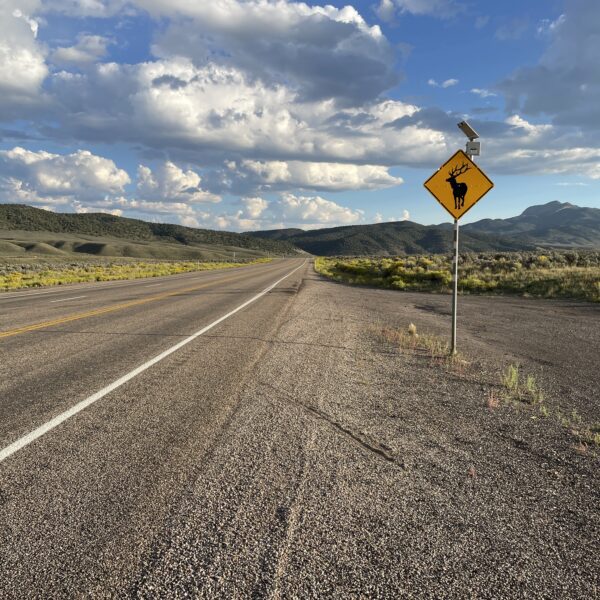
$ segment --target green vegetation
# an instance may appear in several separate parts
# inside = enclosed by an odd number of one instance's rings
[[[532,252],[512,253],[465,253],[460,256],[459,269],[459,292],[466,294],[514,294],[548,298],[563,297],[577,298],[595,302],[600,302],[600,252],[590,251],[551,251],[544,254]],[[451,291],[452,274],[452,257],[448,255],[418,255],[409,257],[387,258],[316,258],[315,269],[321,274],[340,282],[401,290],[447,293]]]
[[[52,286],[76,283],[100,281],[125,280],[163,276],[195,271],[222,269],[267,262],[272,259],[261,258],[255,260],[240,262],[199,262],[193,261],[165,262],[107,261],[103,263],[99,261],[90,262],[66,263],[41,261],[36,263],[16,264],[5,261],[0,266],[0,291],[46,286]]]
[[[510,364],[502,375],[501,382],[506,391],[506,396],[508,399],[523,402],[527,404],[541,404],[544,399],[544,395],[542,391],[539,387],[534,376],[528,373],[524,381],[521,377],[519,365]]]

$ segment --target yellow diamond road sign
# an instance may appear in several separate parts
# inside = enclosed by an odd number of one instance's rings
[[[454,218],[458,219],[462,216],[484,196],[493,187],[493,183],[477,165],[460,149],[437,171],[424,183],[425,187]]]

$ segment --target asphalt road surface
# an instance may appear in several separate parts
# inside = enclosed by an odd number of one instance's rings
[[[555,420],[507,403],[491,409],[487,403],[497,368],[516,359],[548,386],[548,405],[576,407],[581,419],[598,418],[600,312],[594,305],[491,298],[461,298],[461,346],[482,361],[474,373],[450,374],[426,357],[394,346],[381,335],[382,329],[416,323],[419,331],[446,332],[448,297],[349,288],[320,279],[306,259],[288,259],[264,265],[170,277],[13,293],[0,296],[0,598],[502,598],[593,598],[599,595],[600,535],[598,458],[594,448],[576,449],[572,431]]]

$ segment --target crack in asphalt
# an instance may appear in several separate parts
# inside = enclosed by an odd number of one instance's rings
[[[406,466],[386,450],[382,445],[375,441],[368,438],[363,434],[357,432],[336,421],[333,417],[321,410],[313,406],[297,401],[290,393],[267,382],[261,381],[259,383],[286,397],[284,401],[288,404],[301,409],[319,420],[324,421],[338,434],[342,435],[369,452],[373,453],[386,461],[404,470]]]

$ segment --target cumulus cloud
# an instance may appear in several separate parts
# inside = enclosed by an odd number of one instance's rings
[[[258,80],[252,80],[241,70],[211,64],[198,68],[187,59],[179,58],[135,65],[100,64],[81,74],[57,73],[52,80],[53,91],[69,118],[61,123],[61,133],[93,141],[135,141],[163,151],[176,150],[189,156],[190,161],[229,160],[238,157],[251,159],[338,162],[372,165],[415,164],[427,157],[442,156],[447,149],[444,137],[437,131],[409,126],[400,133],[387,128],[390,122],[416,111],[417,107],[397,101],[384,100],[342,109],[330,101],[305,101],[286,85],[266,85]]]
[[[163,0],[137,0],[137,5],[147,9],[155,16],[169,16],[173,18],[165,32],[156,42],[152,50],[161,58],[188,57],[200,66],[208,60],[241,69],[266,83],[279,83],[284,80],[306,100],[334,99],[339,103],[354,105],[375,98],[399,81],[393,67],[393,56],[388,43],[378,26],[369,26],[352,5],[337,9],[330,5],[310,6],[303,2],[251,0],[218,0],[210,2],[174,2]]]
[[[325,191],[333,191],[381,189],[394,186],[403,183],[402,178],[392,176],[386,167],[374,165],[360,165],[340,163],[320,163],[296,161],[259,161],[246,159],[237,164],[233,161],[228,164],[229,177],[232,182],[232,189],[236,191],[268,189],[272,191],[295,188]]]
[[[363,211],[342,206],[318,196],[308,197],[287,193],[282,196],[275,206],[276,213],[280,216],[282,221],[313,226],[351,224],[358,222],[363,217]]]
[[[166,161],[153,170],[141,164],[138,168],[138,174],[137,191],[139,196],[147,200],[170,202],[200,203],[209,202],[218,202],[222,199],[216,195],[201,189],[201,177],[195,172],[191,170],[184,171],[171,161]]]
[[[32,16],[39,7],[39,2],[35,0],[4,0],[0,5],[0,107],[4,112],[4,117],[23,108],[23,104],[27,105],[39,103],[42,83],[48,74],[43,48],[37,41],[38,23]]]
[[[109,214],[115,216],[123,216],[125,209],[116,207],[117,206],[126,206],[126,200],[118,198],[106,198],[106,200],[89,203],[84,203],[79,200],[73,200],[70,202],[70,206],[73,211],[78,214],[101,213]],[[48,208],[44,206],[40,206],[40,208]]]
[[[75,45],[67,47],[60,47],[53,51],[52,56],[52,61],[60,65],[85,66],[97,61],[106,55],[110,39],[101,35],[79,34]]]
[[[225,213],[207,220],[219,229],[251,230],[268,229],[287,227],[297,227],[308,229],[354,224],[364,220],[364,211],[348,208],[319,196],[301,196],[289,193],[282,193],[278,199],[270,202],[258,197],[242,199],[239,210],[229,214]]]
[[[53,154],[45,151],[33,152],[20,147],[16,147],[11,150],[0,152],[0,185],[3,201],[10,202],[15,200],[35,204],[64,204],[76,199],[92,201],[101,199],[106,196],[122,193],[126,185],[130,183],[129,175],[123,170],[118,168],[112,160],[97,156],[86,150],[81,150],[65,155]]]
[[[568,174],[579,173],[595,180],[600,180],[600,149],[593,147],[573,147],[562,149],[539,149],[523,148],[513,149],[507,148],[503,154],[496,157],[493,163],[498,170],[502,172],[532,174]]]
[[[249,218],[256,219],[260,217],[265,211],[269,205],[267,201],[259,197],[243,198],[241,203],[244,205],[246,214]]]
[[[600,28],[600,4],[595,0],[566,0],[564,14],[545,29],[549,40],[549,45],[537,66],[521,68],[498,86],[506,95],[509,110],[535,116],[549,115],[555,124],[573,125],[581,127],[585,131],[600,128]]]

